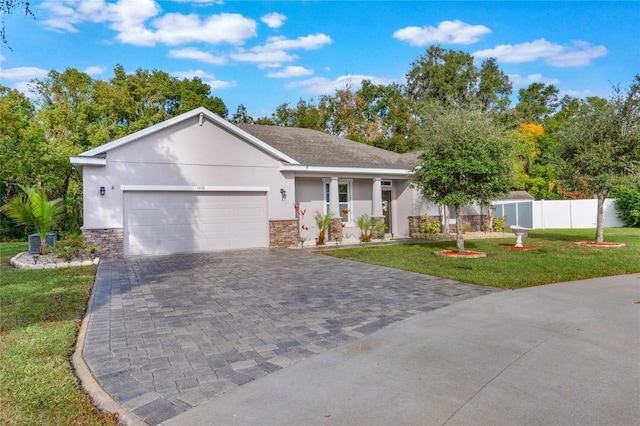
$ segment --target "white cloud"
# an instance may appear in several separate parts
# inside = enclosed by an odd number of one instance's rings
[[[253,52],[255,51],[241,51],[236,53],[231,53],[231,58],[239,62],[247,62],[257,64],[260,68],[264,68],[268,67],[272,68],[279,67],[284,62],[291,62],[299,58],[295,55],[291,55],[283,51]]]
[[[85,73],[91,75],[98,75],[103,73],[106,69],[105,67],[101,66],[90,66],[84,70]]]
[[[235,53],[231,54],[232,59],[241,62],[248,62],[257,64],[261,68],[272,67],[270,68],[280,67],[282,63],[291,62],[299,58],[298,57],[285,51],[297,49],[310,50],[318,49],[327,44],[332,43],[332,39],[328,36],[320,33],[301,37],[294,39],[288,39],[284,37],[272,37],[268,39],[264,45],[255,46],[247,50],[240,50]]]
[[[312,50],[319,49],[325,45],[333,43],[331,37],[321,33],[300,37],[296,39],[288,39],[284,37],[270,37],[264,45],[255,47],[250,50],[255,52],[264,52],[297,49]]]
[[[368,80],[377,85],[388,85],[394,83],[394,80],[390,79],[364,75],[344,75],[332,80],[322,77],[316,77],[300,81],[289,83],[284,87],[288,89],[295,88],[302,88],[304,92],[315,95],[329,94],[334,92],[337,89],[343,89],[349,84],[352,90],[356,91],[360,89],[363,80]]]
[[[594,95],[592,91],[587,89],[588,90],[563,90],[559,91],[559,98],[561,98],[565,96],[568,96],[578,98],[586,98]]]
[[[0,80],[25,81],[38,78],[42,78],[47,77],[48,71],[40,68],[34,67],[18,67],[16,68],[3,68],[0,72]]]
[[[556,43],[550,42],[544,39],[539,39],[532,42],[528,42],[514,45],[499,45],[492,49],[483,50],[473,53],[473,56],[477,58],[484,58],[495,57],[499,62],[510,63],[517,63],[530,62],[538,60],[544,60],[547,65],[557,67],[575,67],[589,65],[593,59],[607,54],[608,50],[603,46],[595,46],[583,41],[575,41],[569,45],[563,45]]]
[[[222,13],[202,18],[195,14],[169,13],[159,17],[162,11],[158,3],[153,0],[119,0],[113,3],[108,3],[103,0],[45,0],[40,6],[48,12],[48,17],[40,22],[49,29],[59,31],[78,32],[78,26],[84,22],[107,23],[109,28],[117,32],[116,39],[122,43],[143,46],[153,46],[158,43],[173,45],[190,42],[228,43],[237,45],[256,35],[257,22],[238,14]],[[151,24],[151,29],[147,25],[147,21],[158,16]]]
[[[297,77],[311,75],[315,72],[314,71],[300,66],[287,66],[284,70],[276,72],[267,73],[266,76],[272,78],[284,78]]]
[[[194,14],[186,15],[171,13],[153,21],[152,25],[158,29],[155,35],[156,41],[171,45],[175,45],[190,42],[204,42],[213,44],[226,43],[237,45],[244,43],[247,39],[256,36],[256,22],[241,15],[225,13],[210,16],[202,21],[199,16]]]
[[[202,5],[211,5],[209,4],[223,5],[225,1],[221,0],[170,0],[177,3],[190,3]]]
[[[545,77],[540,74],[531,74],[526,76],[522,76],[518,74],[507,75],[514,87],[527,87],[533,83],[543,83],[546,85],[558,85],[560,82],[560,80],[556,78]]]
[[[215,56],[213,54],[199,50],[195,48],[185,48],[183,49],[174,49],[169,51],[168,56],[172,58],[181,59],[190,59],[205,63],[220,65],[224,64],[228,61],[225,57]]]
[[[274,12],[274,13],[267,14],[261,17],[261,21],[265,23],[268,27],[273,28],[278,28],[282,26],[286,20],[286,16],[279,13]]]
[[[490,29],[482,25],[471,25],[458,20],[452,21],[443,21],[436,27],[430,26],[420,27],[412,26],[401,29],[394,32],[393,37],[406,42],[414,46],[423,46],[434,43],[449,44],[471,44],[477,42],[483,35],[491,33]]]
[[[231,81],[218,80],[215,75],[202,70],[191,70],[187,71],[179,71],[170,73],[170,75],[175,77],[179,79],[187,79],[191,80],[195,77],[197,77],[205,84],[209,85],[212,90],[233,87],[237,85],[237,82]]]

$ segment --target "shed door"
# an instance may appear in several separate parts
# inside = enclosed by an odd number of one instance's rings
[[[166,254],[262,247],[268,247],[268,226],[266,193],[253,192],[143,192],[133,191],[124,193],[124,256]]]

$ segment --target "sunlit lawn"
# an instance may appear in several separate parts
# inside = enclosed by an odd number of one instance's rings
[[[95,272],[95,266],[55,270],[17,270],[10,267],[7,263],[11,256],[26,250],[26,243],[1,243],[0,251],[0,425],[113,425],[117,424],[110,416],[101,414],[82,391],[73,373],[70,362],[81,317],[85,309]]]
[[[448,242],[360,247],[321,252],[327,255],[457,280],[464,282],[510,289],[520,288],[551,283],[640,272],[640,228],[607,228],[605,232],[605,241],[626,243],[624,248],[590,248],[573,245],[577,241],[594,241],[596,230],[538,230],[529,232],[529,237],[524,239],[524,244],[537,247],[530,251],[515,251],[504,247],[515,242],[515,237],[508,239],[489,239],[465,241],[465,249],[487,253],[487,258],[469,259],[444,258],[433,253],[438,250],[455,249],[455,242]]]

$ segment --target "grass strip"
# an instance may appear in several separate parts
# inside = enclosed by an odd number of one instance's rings
[[[8,266],[8,260],[20,251],[26,251],[26,244],[4,243],[0,245],[0,358],[0,425],[117,425],[112,415],[100,413],[84,393],[78,383],[70,363],[81,318],[85,310],[96,270],[95,266],[64,269],[40,270],[17,270]]]
[[[626,243],[624,248],[593,248],[575,246],[574,241],[593,241],[595,234],[594,229],[554,230],[538,230],[529,232],[529,236],[524,239],[524,244],[537,247],[530,251],[509,250],[506,246],[514,244],[515,236],[510,239],[486,239],[465,241],[465,249],[487,253],[487,257],[476,259],[447,258],[435,255],[434,251],[455,249],[455,242],[445,242],[367,247],[322,251],[326,255],[451,279],[464,282],[508,289],[515,289],[552,283],[640,272],[640,228],[607,228],[605,232],[605,241]]]

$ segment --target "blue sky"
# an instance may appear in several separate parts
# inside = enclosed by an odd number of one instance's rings
[[[282,103],[318,98],[350,83],[356,89],[363,77],[379,84],[402,83],[412,63],[432,44],[473,54],[478,60],[493,56],[514,83],[514,93],[533,82],[553,83],[563,95],[609,97],[612,85],[628,86],[640,71],[640,1],[569,2],[513,1],[486,2],[380,1],[233,1],[203,0],[37,0],[30,3],[36,19],[25,17],[20,9],[4,18],[10,49],[2,45],[0,53],[0,84],[26,91],[29,79],[45,77],[48,71],[75,68],[99,79],[109,80],[117,63],[131,73],[138,68],[163,70],[179,78],[197,76],[211,86],[213,94],[223,99],[231,114],[243,103],[254,117],[269,115]]]

